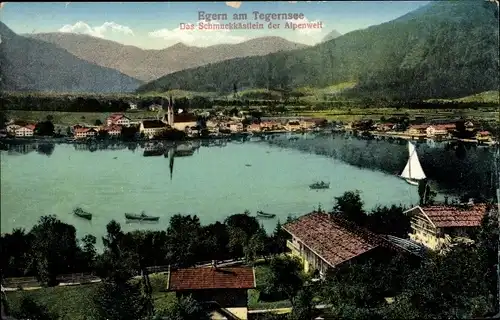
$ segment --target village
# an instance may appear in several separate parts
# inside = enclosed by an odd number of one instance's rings
[[[416,140],[429,140],[443,141],[457,139],[467,142],[493,146],[496,142],[491,132],[467,119],[449,120],[442,119],[425,121],[422,117],[416,117],[412,120],[393,117],[387,120],[382,117],[379,121],[367,120],[350,121],[346,123],[339,121],[329,121],[324,118],[300,117],[287,116],[281,117],[255,117],[247,111],[225,112],[206,111],[188,112],[181,110],[175,111],[173,107],[169,106],[165,113],[160,106],[150,106],[149,111],[157,112],[156,116],[142,119],[134,119],[124,113],[111,113],[104,121],[96,120],[93,124],[78,122],[68,127],[53,123],[55,136],[68,138],[72,141],[83,141],[97,137],[118,138],[123,135],[123,128],[129,128],[137,137],[146,140],[160,137],[171,131],[179,131],[184,132],[186,137],[194,138],[201,137],[222,137],[237,134],[245,134],[301,132],[330,130],[344,132],[356,132],[381,137],[389,137]],[[5,129],[0,131],[0,137],[27,138],[37,136],[36,129],[37,124],[20,119],[11,119],[5,125]],[[457,128],[457,124],[461,124],[461,128]],[[460,135],[455,134],[460,131]]]

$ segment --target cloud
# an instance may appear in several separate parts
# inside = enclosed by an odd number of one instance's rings
[[[208,46],[223,43],[238,43],[247,40],[247,37],[234,35],[229,29],[213,30],[182,30],[180,26],[174,29],[169,29],[165,28],[154,31],[148,33],[149,37],[165,39],[165,45],[169,45],[181,42],[188,45],[203,46]],[[218,21],[211,21],[210,24],[220,24]],[[197,27],[198,22],[193,24]]]
[[[236,9],[240,7],[242,3],[243,2],[225,2],[227,6],[234,8],[236,8]]]
[[[134,34],[130,28],[126,26],[120,25],[114,22],[104,22],[101,26],[93,27],[82,21],[78,21],[73,25],[65,25],[59,29],[60,32],[77,33],[85,34],[90,35],[95,37],[104,38],[106,33],[110,32],[115,33],[120,33],[125,35],[129,35],[133,36]]]
[[[313,35],[322,33],[323,29],[325,25],[326,24],[322,23],[322,28],[310,28],[296,29],[295,32],[296,32],[303,35]],[[287,22],[299,24],[309,23],[311,24],[318,23],[322,22],[319,20],[315,20],[309,21],[305,16],[303,19],[289,20],[287,20]]]
[[[321,42],[324,36],[325,22],[322,23],[322,28],[312,28],[296,29],[292,31],[293,35],[290,40],[306,44],[313,45]],[[287,22],[292,23],[298,24],[305,23],[318,23],[323,21],[317,20],[308,20],[306,17],[302,19],[292,20],[287,20]]]

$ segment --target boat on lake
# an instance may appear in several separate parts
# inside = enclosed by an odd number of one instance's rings
[[[91,220],[92,218],[92,214],[83,210],[82,208],[76,208],[75,210],[74,208],[73,214],[81,218],[88,219],[86,220]]]
[[[331,184],[323,181],[319,181],[321,182],[316,182],[310,185],[309,184],[310,189],[316,190],[321,189],[329,189]]]
[[[150,221],[158,221],[159,219],[159,217],[147,216],[143,210],[140,215],[129,213],[125,213],[126,220],[127,219],[131,220]]]
[[[257,215],[258,217],[267,218],[275,218],[276,216],[276,214],[266,213],[262,211],[257,211]]]
[[[416,148],[414,144],[408,141],[409,157],[407,163],[400,176],[402,178],[408,183],[412,185],[418,186],[420,180],[426,179],[426,176],[422,168],[417,155]]]

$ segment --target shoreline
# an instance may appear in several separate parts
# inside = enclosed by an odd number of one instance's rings
[[[60,138],[46,137],[4,137],[0,138],[0,143],[17,143],[21,144],[40,143],[69,144],[86,144],[106,142],[120,143],[147,142],[163,141],[176,142],[206,140],[219,140],[236,138],[247,137],[257,137],[291,133],[300,134],[303,132],[274,131],[266,131],[268,132],[250,133],[245,132],[239,133],[224,134],[219,136],[195,137],[187,137],[181,140],[157,139],[136,139],[132,140],[112,139],[96,140],[98,139],[86,139],[76,140],[72,138],[64,137]]]

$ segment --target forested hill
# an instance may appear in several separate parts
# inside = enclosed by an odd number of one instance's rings
[[[235,85],[239,88],[281,88],[286,89],[306,86],[323,87],[342,82],[353,81],[358,82],[354,93],[406,99],[451,98],[498,88],[498,64],[499,60],[498,39],[498,8],[495,3],[480,1],[450,1],[446,2],[434,2],[392,21],[362,30],[355,31],[316,46],[290,52],[280,52],[261,57],[238,58],[202,67],[190,69],[168,75],[139,87],[139,92],[179,89],[199,91],[232,91]]]

